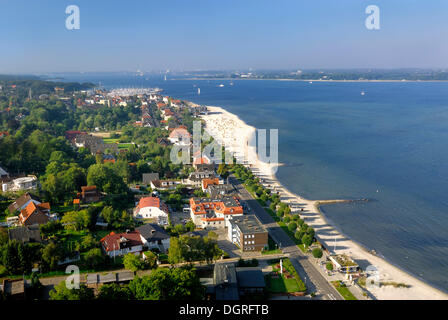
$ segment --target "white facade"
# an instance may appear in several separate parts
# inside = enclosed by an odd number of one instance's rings
[[[139,246],[134,246],[130,248],[126,248],[118,250],[108,251],[106,252],[109,257],[121,256],[125,255],[129,253],[133,253],[136,255],[141,254],[139,253],[143,251],[143,246],[141,245],[137,245]]]
[[[2,190],[3,192],[12,191],[29,190],[37,188],[37,177],[35,176],[28,176],[26,177],[18,178],[14,180],[11,182],[2,184]]]
[[[146,207],[142,208],[137,208],[134,212],[134,217],[142,219],[158,218],[160,216],[168,218],[168,214],[159,208],[155,207]]]

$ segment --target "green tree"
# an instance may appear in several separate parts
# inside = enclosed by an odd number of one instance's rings
[[[297,224],[294,222],[290,222],[288,225],[288,229],[293,232],[297,229]]]
[[[333,269],[333,264],[331,262],[327,262],[326,267],[327,270],[332,271]]]
[[[105,284],[100,287],[98,294],[97,299],[102,300],[129,300],[131,296],[131,293],[127,286],[121,286],[115,283],[111,283],[113,284]]]
[[[319,248],[315,248],[312,250],[312,254],[314,258],[320,259],[323,255],[323,253],[321,249]]]
[[[85,262],[88,267],[92,268],[96,268],[103,264],[105,260],[105,258],[103,254],[102,253],[100,248],[95,248],[91,249],[85,254],[84,259]]]
[[[147,264],[138,256],[132,253],[129,253],[124,256],[123,261],[124,267],[128,270],[135,272],[139,270],[144,270],[147,266]]]
[[[42,251],[42,268],[45,272],[46,271],[56,270],[58,266],[58,261],[62,260],[64,255],[62,248],[55,243],[54,242],[50,242],[50,243],[46,245]]]
[[[142,300],[203,300],[205,293],[204,287],[201,284],[195,269],[181,267],[179,268],[163,268],[153,271],[149,276],[137,277],[129,283],[129,287],[135,299]]]
[[[302,238],[302,243],[307,247],[311,245],[312,243],[312,239],[314,239],[307,234],[305,234]]]
[[[88,287],[84,284],[80,284],[79,289],[68,289],[66,285],[65,281],[61,281],[49,294],[50,296],[50,300],[92,300],[95,298],[93,289]]]

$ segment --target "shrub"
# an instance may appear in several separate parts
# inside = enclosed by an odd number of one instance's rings
[[[289,222],[288,229],[291,231],[295,231],[297,228],[297,224],[295,222],[291,222],[290,224]]]
[[[322,257],[323,253],[321,249],[320,248],[316,248],[312,250],[312,255],[316,258],[318,259]]]
[[[285,223],[289,223],[291,219],[290,218],[289,216],[285,216],[283,219],[283,220]]]
[[[331,262],[327,262],[326,267],[327,270],[332,271],[333,269],[333,264]]]

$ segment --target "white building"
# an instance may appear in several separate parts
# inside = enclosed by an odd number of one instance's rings
[[[33,175],[28,175],[30,176],[18,178],[8,183],[3,183],[2,186],[2,190],[3,192],[14,191],[29,190],[36,189],[37,187],[38,182],[37,177]]]
[[[156,197],[144,197],[146,198],[141,198],[137,206],[134,210],[134,217],[138,219],[150,219],[155,218],[161,224],[167,224],[168,220],[169,212],[168,206],[160,199]]]

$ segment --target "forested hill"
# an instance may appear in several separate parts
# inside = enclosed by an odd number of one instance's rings
[[[16,90],[16,95],[26,97],[30,88],[34,94],[50,94],[55,92],[55,87],[64,89],[64,93],[69,93],[75,91],[86,90],[94,87],[95,85],[91,83],[63,82],[59,82],[42,80],[35,76],[30,76],[0,75],[0,86],[5,90],[12,89]]]

